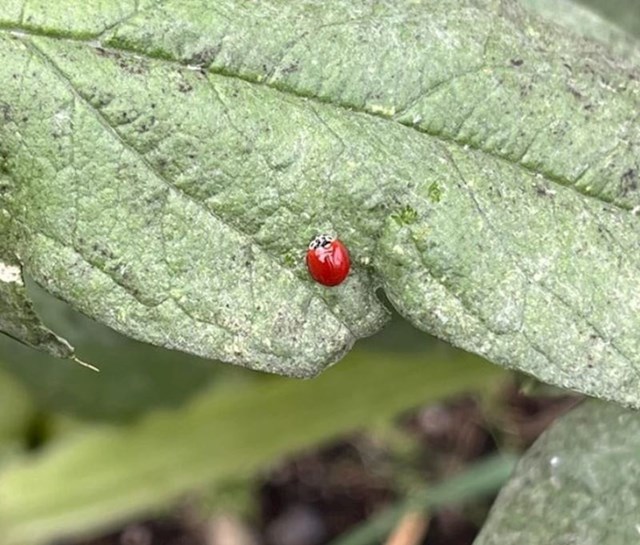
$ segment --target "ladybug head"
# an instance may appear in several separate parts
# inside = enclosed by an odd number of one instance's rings
[[[309,250],[314,250],[318,248],[324,248],[331,244],[334,240],[334,238],[330,236],[325,234],[321,234],[316,236],[309,245]]]

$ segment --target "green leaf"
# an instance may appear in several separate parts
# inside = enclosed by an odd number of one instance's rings
[[[588,402],[561,419],[549,430],[543,434],[520,462],[513,476],[501,492],[484,527],[474,545],[537,545],[543,543],[593,545],[612,545],[636,543],[640,534],[638,511],[640,507],[640,416],[637,412],[598,402]]]
[[[356,339],[380,329],[387,313],[374,292],[380,285],[399,312],[419,328],[498,363],[520,369],[551,383],[637,406],[640,292],[635,288],[640,266],[638,163],[640,83],[630,63],[616,58],[604,47],[534,17],[510,0],[364,2],[219,2],[210,7],[197,0],[149,2],[106,1],[91,9],[70,0],[50,4],[41,0],[0,6],[0,57],[0,99],[6,113],[0,131],[5,170],[11,181],[6,202],[17,236],[16,250],[37,282],[78,309],[135,338],[221,360],[296,376],[311,376],[344,355]],[[353,273],[340,288],[326,289],[311,283],[304,266],[305,245],[315,233],[336,232],[352,251]]]
[[[93,427],[50,445],[37,456],[13,464],[0,473],[0,533],[3,545],[21,545],[46,542],[65,536],[92,533],[126,519],[166,508],[167,504],[192,491],[247,476],[284,455],[364,426],[384,424],[399,412],[421,403],[443,399],[457,392],[480,391],[493,387],[505,372],[474,357],[433,352],[429,360],[418,356],[398,358],[396,353],[369,354],[357,349],[339,366],[313,381],[301,382],[279,377],[258,381],[237,389],[207,391],[181,410],[155,412],[129,426]]]

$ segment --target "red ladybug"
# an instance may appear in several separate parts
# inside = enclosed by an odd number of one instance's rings
[[[350,269],[350,257],[347,249],[341,241],[330,236],[326,235],[317,235],[309,245],[306,257],[307,266],[310,274],[317,282],[325,286],[334,286],[338,285],[344,281],[348,274]]]

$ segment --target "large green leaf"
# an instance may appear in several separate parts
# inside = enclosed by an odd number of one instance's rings
[[[146,341],[265,370],[309,377],[342,356],[355,340],[380,328],[386,315],[374,292],[381,285],[394,306],[416,326],[501,364],[517,367],[549,382],[638,406],[639,294],[635,284],[640,269],[638,211],[639,84],[630,63],[616,59],[602,46],[537,19],[510,0],[283,2],[107,0],[90,9],[79,1],[2,3],[0,42],[1,149],[9,185],[2,205],[11,213],[16,252],[40,284],[86,313],[127,334]],[[325,289],[310,282],[302,261],[307,241],[319,230],[339,233],[353,253],[353,275],[338,289]]]
[[[521,461],[512,478],[502,490],[475,545],[538,545],[544,543],[556,545],[617,545],[637,543],[640,535],[640,524],[638,517],[640,506],[640,413],[608,404],[590,401],[560,420],[538,440]]]
[[[50,445],[37,456],[24,459],[0,472],[0,533],[3,545],[20,545],[47,542],[62,536],[92,532],[130,518],[165,508],[168,503],[193,490],[247,476],[285,454],[330,439],[357,427],[384,424],[400,411],[424,402],[439,400],[458,392],[491,389],[505,372],[469,355],[461,357],[448,351],[433,352],[428,362],[423,356],[398,357],[392,353],[369,354],[356,349],[342,364],[313,381],[301,382],[279,377],[254,382],[242,388],[204,392],[181,410],[155,411],[133,425],[91,428]]]

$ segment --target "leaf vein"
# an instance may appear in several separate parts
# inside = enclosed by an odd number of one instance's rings
[[[192,65],[187,62],[175,60],[159,54],[154,54],[127,47],[105,47],[99,43],[77,36],[61,36],[51,32],[5,26],[0,32],[8,32],[22,39],[34,36],[40,36],[77,43],[83,44],[93,48],[123,54],[128,54],[168,64],[172,64],[198,71],[206,70],[210,74],[246,82],[253,85],[264,86],[290,96],[326,104],[351,112],[355,112],[392,122],[445,143],[449,143],[461,148],[467,148],[517,167],[536,176],[540,176],[553,184],[570,188],[578,192],[583,196],[607,203],[624,211],[629,211],[631,206],[595,195],[575,185],[575,181],[545,170],[541,170],[513,159],[506,154],[492,151],[482,147],[473,141],[462,141],[433,130],[418,125],[411,121],[402,121],[394,118],[397,116],[372,111],[364,107],[338,101],[332,101],[316,94],[304,93],[288,85],[269,82],[247,75],[229,72],[223,68],[198,65]]]

